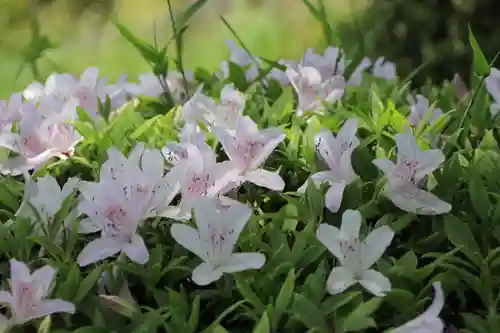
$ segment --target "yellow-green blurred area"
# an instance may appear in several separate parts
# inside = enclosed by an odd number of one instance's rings
[[[0,76],[0,96],[5,97],[13,91],[20,90],[34,79],[28,66],[18,74],[22,61],[30,51],[28,47],[31,39],[30,16],[36,15],[40,23],[41,33],[57,46],[47,51],[39,64],[41,75],[46,76],[53,71],[79,73],[89,66],[98,66],[104,74],[113,79],[124,73],[129,73],[129,79],[134,79],[139,73],[151,70],[138,53],[119,33],[109,19],[116,18],[138,36],[152,43],[156,31],[156,39],[159,45],[163,45],[172,37],[166,0],[18,0],[0,0]],[[185,39],[184,63],[187,68],[203,67],[210,70],[217,70],[221,60],[226,59],[230,53],[223,41],[234,38],[221,20],[221,15],[227,20],[247,46],[254,54],[270,58],[299,58],[308,47],[324,47],[321,26],[310,14],[302,0],[208,0],[207,4],[192,18]],[[365,7],[368,0],[334,0],[325,2],[332,22],[344,22],[351,19],[353,13]],[[178,13],[191,4],[194,0],[172,0],[172,9]]]

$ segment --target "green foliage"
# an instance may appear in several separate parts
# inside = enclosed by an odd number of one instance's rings
[[[476,64],[476,60],[469,47],[470,42],[475,42],[475,38],[482,48],[488,62],[492,61],[500,50],[500,37],[490,34],[496,23],[496,15],[499,11],[499,3],[493,0],[448,1],[426,0],[414,0],[410,1],[396,0],[374,0],[369,8],[357,17],[357,24],[345,24],[339,28],[341,32],[345,36],[344,40],[354,39],[358,41],[358,46],[349,45],[347,46],[365,50],[365,54],[373,57],[384,56],[397,64],[398,71],[404,78],[424,63],[426,65],[416,74],[413,84],[417,87],[430,80],[436,83],[452,79],[456,72],[468,82],[471,77],[470,66],[473,59]],[[469,25],[475,37],[469,35]]]

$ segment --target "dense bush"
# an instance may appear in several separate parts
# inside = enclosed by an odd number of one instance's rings
[[[346,24],[340,28],[347,38],[365,41],[365,54],[375,56],[382,54],[389,60],[396,62],[399,72],[404,76],[409,74],[424,63],[431,62],[412,80],[416,86],[431,78],[436,84],[450,78],[456,73],[468,80],[470,76],[470,64],[472,60],[472,53],[469,47],[469,38],[468,25],[470,25],[488,60],[492,61],[500,48],[500,36],[491,32],[496,28],[497,15],[500,11],[500,2],[493,0],[467,0],[463,1],[441,0],[374,0],[371,5],[357,20],[356,24]]]
[[[192,73],[165,57],[165,49],[146,44],[121,25],[116,25],[124,37],[133,44],[154,69],[134,82],[123,77],[114,84],[99,76],[99,69],[90,67],[79,77],[54,72],[44,83],[35,82],[0,104],[0,187],[0,272],[3,280],[0,301],[5,306],[0,327],[10,332],[170,332],[340,333],[347,332],[439,333],[446,332],[499,332],[500,202],[499,149],[500,71],[491,69],[474,43],[474,71],[485,81],[472,80],[469,91],[458,92],[454,85],[435,87],[417,94],[397,78],[394,65],[381,59],[353,63],[340,48],[329,47],[321,54],[309,49],[299,61],[281,59],[271,66],[230,41],[231,57],[216,74],[199,68]],[[196,9],[192,6],[173,24],[181,32]]]

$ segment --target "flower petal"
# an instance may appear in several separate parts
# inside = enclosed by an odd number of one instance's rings
[[[359,281],[362,286],[376,296],[385,296],[387,292],[391,291],[391,285],[390,280],[379,272],[370,269],[370,270],[365,271],[360,281]]]
[[[177,223],[172,225],[171,230],[171,234],[174,239],[177,243],[203,260],[207,259],[206,255],[203,251],[201,247],[199,233],[196,229],[186,224]]]
[[[44,317],[51,314],[64,312],[65,313],[71,313],[71,314],[75,313],[75,305],[72,303],[64,300],[58,299],[48,299],[41,302],[37,308],[36,313],[36,317]]]
[[[130,243],[125,243],[122,249],[122,251],[126,253],[129,258],[133,261],[141,265],[145,264],[149,259],[149,253],[144,241],[142,237],[138,234],[134,234],[131,239]]]
[[[244,177],[247,181],[262,187],[275,191],[281,191],[284,189],[285,185],[284,181],[281,177],[278,172],[273,172],[262,169],[258,169],[246,173]]]
[[[11,289],[14,298],[20,289],[20,284],[24,282],[30,282],[31,278],[30,272],[28,266],[22,262],[14,259],[10,259],[11,281]]]
[[[45,266],[40,268],[36,270],[32,273],[32,277],[33,283],[35,283],[40,289],[40,291],[44,297],[46,296],[48,292],[55,274],[57,270],[47,265]]]
[[[86,245],[77,257],[77,261],[81,267],[83,267],[101,260],[105,259],[114,255],[121,251],[123,243],[115,239],[109,238],[99,238],[92,241]]]
[[[13,298],[11,294],[12,293],[10,293],[6,291],[0,291],[0,304],[9,304],[13,302]]]
[[[420,153],[418,157],[418,165],[414,178],[418,181],[439,167],[445,160],[445,156],[440,149],[430,149],[432,150],[427,150]]]
[[[222,271],[225,273],[233,273],[242,271],[250,269],[260,269],[265,263],[266,259],[264,255],[260,253],[233,253],[228,259],[221,264],[220,269]]]
[[[381,257],[392,241],[394,236],[394,232],[389,226],[385,225],[372,231],[364,240],[361,245],[361,263],[363,268],[367,269],[374,265],[377,260]]]
[[[393,162],[387,159],[375,159],[372,161],[375,166],[387,175],[388,175],[392,174],[396,166],[395,165]]]
[[[164,158],[160,150],[156,149],[145,149],[141,161],[141,168],[144,173],[149,177],[153,179],[158,179],[163,177],[164,169]]]
[[[191,278],[195,284],[202,286],[208,285],[215,281],[219,280],[222,276],[222,270],[216,269],[213,265],[209,263],[203,262],[193,270]]]
[[[339,209],[342,201],[343,195],[343,193],[345,189],[345,183],[338,183],[332,182],[330,187],[326,193],[325,198],[325,205],[332,213],[336,213]]]
[[[405,211],[421,215],[439,215],[447,213],[452,209],[452,206],[448,203],[440,199],[431,193],[414,187],[410,189],[404,188],[388,188],[387,194],[388,198],[392,201],[395,206]]]
[[[336,267],[332,269],[332,270],[327,280],[326,285],[327,290],[331,295],[335,295],[340,293],[344,291],[353,285],[357,283],[354,276],[353,272],[349,270],[344,267]]]
[[[333,226],[329,225],[325,223],[321,223],[316,232],[316,237],[323,245],[327,247],[330,252],[342,263],[344,256],[340,247],[339,237],[340,235],[340,230]]]
[[[346,236],[350,239],[355,239],[359,238],[359,234],[362,221],[362,217],[359,211],[355,210],[347,209],[342,216],[341,233]]]

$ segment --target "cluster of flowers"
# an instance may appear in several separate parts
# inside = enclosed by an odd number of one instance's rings
[[[39,223],[34,230],[43,233],[53,220],[64,200],[78,190],[78,206],[68,215],[61,229],[69,230],[82,214],[76,231],[83,234],[100,233],[99,237],[89,242],[78,256],[77,261],[83,267],[122,252],[138,265],[149,261],[149,252],[137,228],[150,217],[161,216],[179,220],[171,229],[171,234],[177,242],[200,258],[203,262],[192,271],[192,281],[199,285],[207,285],[219,279],[223,274],[261,268],[267,260],[262,253],[234,253],[239,235],[252,215],[252,208],[227,196],[247,181],[274,191],[282,191],[285,184],[279,173],[262,168],[266,159],[286,136],[280,128],[260,129],[250,117],[244,115],[245,95],[229,84],[222,88],[219,103],[199,90],[183,105],[184,126],[180,131],[180,142],[169,142],[161,149],[147,148],[139,142],[126,157],[116,148],[108,149],[108,159],[102,166],[98,183],[71,178],[61,189],[53,177],[46,176],[33,180],[27,171],[42,167],[51,157],[68,158],[81,138],[70,122],[78,118],[78,106],[99,122],[99,104],[109,100],[113,109],[119,108],[137,95],[159,96],[166,87],[180,101],[184,92],[180,74],[172,73],[163,79],[147,73],[142,75],[138,84],[128,82],[123,78],[110,85],[98,77],[98,69],[88,68],[79,80],[68,74],[52,74],[45,84],[33,83],[22,93],[12,95],[8,102],[0,103],[0,145],[17,154],[14,158],[9,154],[1,164],[2,173],[24,174],[26,178],[25,198],[16,215],[31,217]],[[343,212],[341,229],[322,223],[317,231],[317,237],[339,261],[340,265],[332,270],[325,287],[330,294],[337,294],[358,283],[375,295],[384,296],[392,287],[387,277],[370,268],[381,258],[395,234],[387,225],[372,231],[364,240],[360,241],[361,214],[354,209]],[[444,155],[439,149],[421,150],[410,131],[396,135],[397,162],[377,158],[373,162],[387,177],[386,196],[398,207],[409,212],[432,215],[448,213],[452,207],[424,189],[425,177],[444,163]],[[372,65],[366,58],[347,80],[342,74],[348,63],[338,48],[329,47],[323,56],[308,50],[299,64],[284,60],[279,62],[287,67],[287,71],[273,70],[266,79],[274,79],[292,85],[298,95],[297,116],[307,111],[319,112],[343,96],[345,85],[361,84],[363,72]],[[351,163],[351,155],[360,142],[356,135],[358,125],[356,119],[348,119],[336,135],[324,130],[316,135],[316,151],[328,168],[309,177],[314,184],[330,184],[325,199],[327,209],[338,213],[345,187],[357,178]],[[21,324],[34,318],[57,312],[74,312],[74,306],[60,300],[45,300],[55,271],[49,267],[40,268],[31,275],[23,263],[11,260],[11,282],[12,294],[0,293],[0,302],[10,304],[12,317],[8,324]],[[438,317],[444,302],[444,296],[439,283],[435,283],[435,300],[427,311],[393,332],[414,332],[419,329],[428,332],[442,332],[444,325]],[[429,107],[429,101],[421,94],[409,99],[411,112],[407,122],[414,127],[425,119],[436,120],[444,112]],[[248,78],[255,79],[258,72],[259,61],[231,44],[232,52],[231,61],[243,67]],[[204,125],[220,142],[229,160],[218,163],[214,150],[206,143],[200,124]],[[381,58],[376,61],[372,69],[373,75],[389,79],[395,79],[395,67]],[[188,224],[193,210],[196,228]],[[220,76],[228,75],[226,62]],[[179,205],[171,204],[180,194]],[[307,183],[297,191],[305,192]]]

